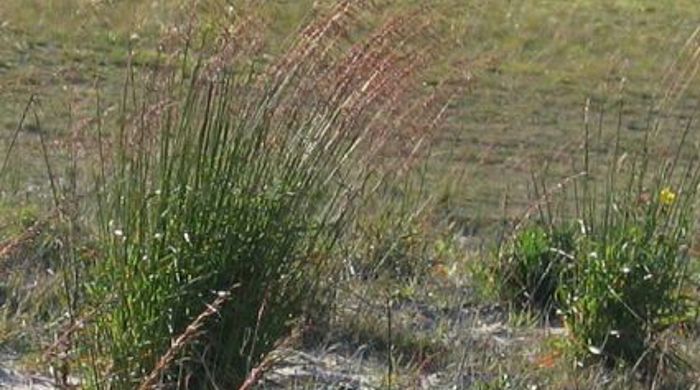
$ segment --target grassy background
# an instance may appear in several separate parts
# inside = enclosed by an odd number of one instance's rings
[[[693,1],[580,0],[569,2],[535,0],[526,2],[498,1],[469,2],[443,0],[431,2],[436,10],[435,25],[453,54],[444,65],[457,65],[472,81],[469,93],[453,102],[454,115],[448,131],[442,132],[438,152],[431,169],[436,178],[465,172],[468,180],[454,191],[451,210],[471,232],[500,219],[502,194],[508,192],[517,206],[523,203],[530,171],[545,159],[553,159],[552,175],[569,171],[568,156],[580,146],[583,108],[587,97],[609,102],[607,127],[614,128],[616,115],[612,104],[622,88],[626,102],[623,128],[629,137],[645,127],[643,119],[654,97],[662,96],[668,86],[664,79],[680,70],[671,66],[695,28],[700,9]],[[44,131],[65,135],[78,119],[94,111],[95,85],[99,84],[106,111],[117,104],[129,41],[136,51],[135,63],[145,65],[154,58],[158,35],[182,21],[182,1],[88,1],[84,0],[28,2],[7,0],[0,4],[0,124],[4,138],[11,136],[28,96],[33,93],[41,97]],[[231,2],[232,12],[222,2],[202,1],[197,8],[200,16],[222,24],[221,16],[229,12],[233,18],[255,9],[255,17],[272,27],[270,32],[279,36],[280,45],[313,8],[313,1],[270,1],[261,6],[245,1]],[[22,153],[13,162],[16,169],[41,171],[34,153]],[[698,95],[690,87],[688,95],[673,111],[678,115],[692,111]],[[385,7],[404,7],[412,1],[399,1]],[[32,134],[26,133],[20,139],[32,140]],[[30,149],[37,143],[27,142],[26,149]],[[67,119],[68,107],[75,115]],[[268,47],[272,55],[278,48]]]

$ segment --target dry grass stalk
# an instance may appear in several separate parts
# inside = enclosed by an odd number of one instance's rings
[[[180,352],[199,335],[199,330],[205,325],[205,321],[214,314],[218,313],[223,306],[230,298],[230,292],[220,292],[215,300],[187,326],[184,332],[176,338],[166,353],[161,356],[155,367],[143,381],[138,388],[140,390],[146,390],[158,387],[158,381],[165,370],[169,367]]]
[[[300,38],[296,44],[272,70],[275,79],[283,79],[296,72],[302,64],[319,64],[325,58],[338,41],[338,37],[347,37],[349,26],[358,20],[358,15],[360,11],[368,6],[369,2],[362,0],[344,0],[338,2],[326,15],[318,19],[315,23],[311,23],[299,33]],[[313,61],[308,60],[313,57]]]
[[[39,237],[48,224],[50,219],[55,215],[55,213],[47,217],[36,221],[30,226],[25,229],[19,234],[1,243],[0,244],[0,278],[7,279],[10,270],[17,269],[15,262],[23,260],[22,252],[32,245],[35,239]]]
[[[291,117],[290,109],[299,114],[299,101],[308,102],[311,111],[320,107],[340,107],[339,126],[318,135],[327,148],[341,140],[351,140],[358,143],[351,150],[362,147],[365,162],[381,167],[386,152],[404,162],[414,160],[417,150],[425,146],[424,141],[431,138],[431,132],[445,115],[447,103],[462,83],[439,83],[428,99],[424,99],[425,91],[422,77],[431,60],[439,54],[432,49],[443,46],[436,43],[437,37],[432,31],[431,20],[418,12],[408,12],[389,19],[366,38],[343,51],[335,58],[331,50],[325,50],[322,57],[303,61],[303,57],[295,53],[306,51],[296,47],[284,57],[278,69],[283,68],[294,58],[301,62],[286,69],[304,72],[293,92],[286,97],[275,114],[280,120]],[[314,39],[301,39],[299,46],[318,44]],[[292,82],[294,75],[285,75],[285,82]],[[387,151],[388,145],[397,150]]]
[[[73,339],[74,335],[84,329],[87,322],[100,312],[98,308],[87,313],[77,320],[72,320],[69,326],[67,326],[49,347],[43,352],[43,359],[51,365],[52,370],[56,384],[60,389],[77,388],[77,386],[70,383],[71,366],[70,363],[70,354],[74,346]]]
[[[266,355],[258,365],[252,369],[241,386],[240,385],[239,390],[250,390],[258,383],[267,372],[283,359],[279,352],[280,349],[288,348],[297,343],[301,338],[304,333],[304,329],[295,328],[291,333],[291,334],[275,344],[273,351]]]
[[[697,27],[686,41],[674,62],[667,69],[662,80],[661,84],[665,89],[659,103],[659,108],[661,111],[673,108],[678,103],[689,87],[700,69],[700,27]]]
[[[582,172],[566,177],[555,185],[552,189],[544,192],[539,198],[532,201],[514,225],[513,232],[520,230],[532,215],[534,213],[539,210],[544,206],[551,202],[553,196],[566,190],[569,184],[571,184],[580,178],[588,176],[586,172]]]
[[[0,244],[0,260],[14,255],[19,250],[20,250],[23,244],[36,238],[41,232],[45,224],[45,221],[37,221],[18,235]]]

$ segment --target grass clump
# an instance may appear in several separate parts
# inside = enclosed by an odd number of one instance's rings
[[[544,194],[544,201],[537,203],[540,218],[517,231],[496,264],[495,280],[500,283],[504,298],[523,307],[543,309],[546,314],[553,308],[561,314],[576,354],[582,361],[603,362],[609,367],[620,365],[629,366],[651,380],[668,369],[684,372],[689,366],[674,346],[673,331],[690,323],[697,308],[690,286],[692,237],[696,197],[700,174],[697,163],[697,151],[687,150],[684,142],[689,126],[680,138],[680,145],[658,161],[650,156],[652,132],[647,133],[641,149],[624,151],[620,131],[613,140],[600,140],[615,145],[607,168],[601,169],[593,164],[590,151],[593,147],[587,131],[584,145],[583,172],[565,192],[573,193],[573,202],[553,201],[551,192]]]
[[[685,295],[684,286],[689,259],[684,249],[688,239],[686,233],[666,234],[656,229],[645,231],[639,224],[649,222],[641,220],[629,226],[614,226],[606,235],[605,240],[588,238],[579,250],[579,260],[576,264],[574,283],[563,287],[561,291],[566,302],[564,313],[567,325],[576,343],[595,357],[601,357],[607,362],[623,361],[633,366],[643,367],[646,372],[656,371],[656,366],[664,367],[670,364],[676,368],[684,367],[682,360],[671,351],[666,351],[664,341],[665,332],[686,323],[691,319],[691,297]]]
[[[279,61],[266,65],[255,61],[255,52],[240,56],[240,42],[226,41],[214,57],[182,69],[182,75],[167,75],[151,89],[167,91],[154,102],[145,101],[143,114],[122,129],[115,142],[115,160],[109,165],[99,216],[104,258],[91,270],[87,292],[87,306],[99,312],[82,336],[81,345],[88,368],[94,373],[87,386],[117,388],[176,384],[190,388],[234,388],[244,383],[280,340],[286,337],[301,317],[323,310],[322,299],[337,279],[333,248],[349,224],[368,177],[389,167],[380,153],[388,147],[413,150],[400,163],[409,160],[442,113],[443,96],[420,97],[418,77],[422,60],[413,42],[415,14],[394,17],[354,46],[341,41],[341,37],[352,36],[352,22],[362,11],[363,3],[341,2],[301,32],[293,47]],[[410,133],[403,125],[410,122]]]
[[[614,142],[615,146],[602,193],[598,193],[589,176],[582,184],[577,216],[583,227],[577,240],[572,282],[560,288],[565,322],[578,349],[594,360],[601,360],[608,364],[623,363],[638,370],[650,380],[669,369],[684,371],[690,367],[677,351],[669,332],[690,322],[693,311],[697,309],[689,290],[689,281],[692,259],[688,253],[692,245],[695,210],[700,173],[697,163],[697,150],[688,147],[685,141],[691,127],[689,123],[679,136],[680,143],[662,158],[651,158],[649,140],[655,136],[651,131],[646,135],[641,151],[623,155],[619,130]],[[584,162],[588,175],[595,171],[593,166]],[[590,158],[586,149],[585,162]]]
[[[632,202],[629,198],[610,214],[605,229],[596,231],[595,226],[581,239],[577,250],[573,282],[560,290],[564,305],[565,322],[579,348],[590,358],[601,359],[609,364],[623,362],[642,371],[646,375],[652,375],[665,368],[684,369],[688,368],[682,357],[669,347],[668,332],[683,326],[691,321],[695,305],[688,289],[689,268],[691,261],[688,250],[691,244],[693,206],[697,184],[697,173],[689,181],[676,187],[685,199],[671,201],[666,187],[653,189],[658,195],[641,205]]]

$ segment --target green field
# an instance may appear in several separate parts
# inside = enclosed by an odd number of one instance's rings
[[[691,368],[662,378],[646,378],[632,367],[577,366],[566,345],[568,327],[517,309],[497,293],[490,270],[499,243],[542,194],[581,171],[584,154],[597,162],[589,176],[605,184],[610,167],[645,147],[652,171],[680,156],[672,165],[692,171],[700,139],[694,122],[700,100],[700,5],[691,0],[529,0],[372,1],[330,32],[328,53],[338,58],[396,16],[400,27],[386,38],[397,46],[371,40],[362,50],[383,47],[378,53],[405,65],[391,55],[404,49],[425,62],[405,68],[415,81],[395,103],[403,114],[393,117],[391,97],[378,102],[377,117],[367,120],[423,129],[422,106],[401,106],[436,92],[445,116],[435,127],[395,148],[389,144],[377,160],[349,159],[377,174],[366,180],[376,191],[357,190],[359,206],[337,211],[353,215],[336,248],[314,247],[308,251],[352,271],[342,270],[324,323],[292,346],[283,347],[292,368],[312,355],[317,372],[296,377],[259,356],[252,360],[264,370],[261,388],[337,388],[347,381],[363,388],[581,388],[692,388],[700,376],[697,259],[690,261],[688,292],[695,319],[680,325],[682,336],[663,340],[679,347]],[[157,178],[135,163],[105,176],[103,165],[121,167],[119,157],[105,163],[102,153],[127,154],[119,139],[153,107],[176,106],[188,94],[186,72],[197,72],[192,58],[216,58],[219,33],[245,26],[229,37],[256,48],[230,62],[257,77],[286,56],[302,36],[299,29],[333,10],[334,1],[160,0],[1,0],[0,5],[0,365],[46,374],[50,365],[96,388],[94,376],[111,374],[113,361],[88,348],[85,340],[68,342],[69,365],[56,355],[56,345],[80,317],[101,307],[90,301],[102,282],[84,280],[103,259],[117,259],[115,244],[101,236],[109,216],[122,215],[122,209],[102,214],[102,194],[114,190],[103,182],[137,176],[145,187]],[[418,138],[425,142],[410,172],[391,182],[395,165]],[[323,99],[300,103],[290,97],[273,108],[291,106],[294,114],[324,117]],[[336,64],[319,54],[319,73],[299,82],[325,83],[323,70]],[[390,276],[354,272],[375,261],[378,268],[390,264]],[[199,99],[182,114],[214,116]],[[694,256],[696,230],[679,231],[690,254]],[[252,96],[260,91],[235,77],[231,83]],[[198,225],[204,211],[194,212],[180,223]],[[358,146],[360,153],[372,154],[372,141]],[[665,183],[645,183],[653,195]],[[191,322],[202,305],[185,310]],[[349,125],[330,116],[329,127]],[[266,171],[251,163],[251,176]],[[133,242],[134,248],[150,245],[140,239]],[[314,124],[301,121],[298,132]],[[389,63],[366,61],[378,68]],[[335,96],[331,88],[318,96]],[[135,191],[125,184],[117,191]],[[195,388],[210,388],[198,381]]]
[[[522,203],[531,171],[538,169],[545,160],[564,160],[581,145],[585,101],[591,97],[596,111],[604,101],[607,130],[614,130],[617,121],[616,102],[621,96],[625,102],[623,125],[627,137],[633,137],[645,128],[646,113],[669,92],[673,95],[665,110],[673,119],[690,116],[697,98],[693,82],[685,72],[692,71],[697,39],[690,41],[700,9],[691,1],[648,2],[644,1],[586,1],[477,2],[466,5],[459,1],[436,1],[435,28],[449,47],[449,53],[437,67],[456,67],[460,81],[471,80],[463,96],[455,97],[449,126],[439,133],[439,150],[433,160],[437,177],[464,171],[468,180],[456,191],[460,217],[477,224],[491,222],[500,211],[501,196],[506,191]],[[78,117],[94,110],[95,85],[99,86],[107,107],[118,102],[130,35],[137,33],[135,62],[154,60],[157,37],[176,17],[178,7],[171,2],[127,3],[63,1],[30,6],[23,2],[6,1],[2,6],[2,57],[0,82],[3,104],[2,126],[11,135],[29,95],[36,94],[43,100],[46,132],[65,132],[68,104]],[[273,2],[257,11],[281,41],[298,27],[311,5],[311,1]],[[205,19],[225,6],[203,1],[199,9]],[[679,79],[690,83],[681,95],[671,87]],[[568,172],[569,164],[562,162],[564,170]]]

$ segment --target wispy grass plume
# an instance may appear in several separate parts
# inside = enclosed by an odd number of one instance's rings
[[[91,304],[110,307],[92,325],[86,348],[103,374],[93,381],[95,387],[134,388],[151,372],[158,372],[158,385],[180,384],[190,388],[229,388],[239,385],[302,314],[322,308],[313,307],[333,281],[332,248],[351,220],[356,200],[363,194],[365,181],[373,172],[407,164],[443,114],[446,94],[421,93],[420,75],[428,62],[420,50],[431,43],[427,28],[417,13],[396,16],[362,39],[350,39],[366,4],[344,0],[301,32],[289,51],[276,62],[266,63],[248,50],[232,48],[233,41],[223,37],[214,57],[183,60],[182,74],[163,77],[157,86],[167,93],[144,105],[143,113],[123,128],[114,144],[115,154],[100,215],[105,258],[100,261],[90,279],[88,298]],[[228,291],[235,285],[231,300],[203,323],[195,319],[214,291]],[[177,358],[168,355],[169,368],[161,364],[175,337],[185,333],[194,320],[202,334],[178,348]],[[390,159],[383,153],[391,148],[404,153]],[[127,87],[124,101],[136,101]]]

